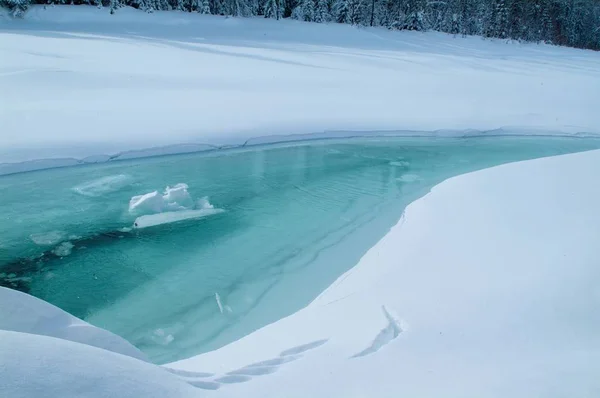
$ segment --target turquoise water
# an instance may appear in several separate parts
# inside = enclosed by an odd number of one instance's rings
[[[0,283],[27,292],[56,305],[85,320],[123,336],[148,354],[157,363],[169,362],[220,347],[305,306],[350,267],[398,221],[406,205],[426,193],[434,185],[451,176],[508,162],[600,148],[600,141],[592,139],[495,137],[487,138],[397,138],[318,141],[257,147],[204,154],[181,155],[41,171],[0,177]],[[186,182],[193,200],[207,196],[213,206],[225,212],[199,219],[129,231],[136,217],[127,211],[130,197]]]

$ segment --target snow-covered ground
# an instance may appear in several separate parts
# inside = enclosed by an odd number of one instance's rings
[[[0,163],[46,158],[85,158],[94,162],[108,159],[105,155],[128,150],[187,143],[197,144],[167,147],[169,153],[207,148],[199,144],[239,144],[251,137],[294,134],[354,135],[358,132],[451,130],[513,128],[570,133],[600,133],[600,122],[596,109],[600,99],[600,53],[536,44],[522,44],[472,37],[464,38],[436,33],[399,32],[331,24],[312,24],[286,20],[228,18],[175,12],[146,13],[126,8],[111,16],[106,8],[59,6],[31,8],[23,21],[0,20],[0,90],[2,94],[0,112]],[[74,164],[73,159],[63,159],[53,164]]]
[[[74,396],[85,390],[85,396],[158,396],[167,397],[202,396],[247,397],[417,397],[593,397],[600,393],[600,342],[597,332],[600,322],[599,256],[600,216],[597,205],[600,198],[600,185],[595,183],[600,163],[600,150],[505,165],[453,178],[435,187],[430,193],[409,206],[400,222],[350,270],[306,308],[221,349],[172,364],[169,372],[132,358],[82,344],[29,333],[1,332],[0,396],[36,397],[38,389]],[[23,317],[38,322],[38,330],[49,323],[37,312],[23,312]],[[4,304],[5,289],[0,290]]]
[[[350,270],[305,309],[216,351],[171,364],[170,372],[136,358],[140,353],[113,335],[98,331],[34,300],[22,300],[22,311],[0,323],[0,396],[21,397],[152,397],[222,396],[227,397],[531,397],[596,396],[600,395],[599,279],[600,185],[595,183],[600,165],[600,150],[501,166],[450,179],[408,207],[402,220]],[[168,152],[202,148],[201,144],[236,144],[252,137],[296,133],[309,134],[336,130],[352,136],[358,131],[425,131],[459,129],[576,133],[600,133],[600,53],[532,44],[520,44],[426,33],[403,33],[336,25],[311,25],[297,22],[210,17],[172,12],[149,15],[126,8],[111,17],[105,8],[79,7],[32,8],[24,21],[0,20],[0,163],[62,157],[106,161],[106,154],[169,144]],[[0,303],[5,311],[16,298],[0,288]],[[54,165],[77,162],[55,159]],[[89,328],[91,339],[78,332]]]

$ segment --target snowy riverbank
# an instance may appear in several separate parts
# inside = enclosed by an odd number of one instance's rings
[[[470,128],[483,132],[505,127],[504,132],[539,133],[600,133],[596,106],[600,99],[600,53],[545,45],[510,43],[473,37],[462,38],[438,33],[395,32],[382,29],[360,29],[344,25],[220,17],[174,12],[156,12],[152,14],[125,8],[110,16],[107,9],[82,6],[33,7],[22,21],[3,20],[0,26],[0,91],[10,98],[1,108],[0,164],[47,158],[55,161],[0,167],[0,173],[52,166],[105,161],[116,153],[118,158],[209,149],[217,145],[238,145],[255,136],[251,143],[286,140],[288,134],[308,134],[298,138],[362,135],[385,131],[423,132],[439,130],[438,134],[462,134]],[[127,152],[153,147],[151,151]]]
[[[220,349],[169,365],[169,371],[138,359],[144,356],[117,336],[90,327],[33,299],[25,300],[0,288],[0,396],[17,397],[177,397],[214,396],[235,397],[475,397],[598,396],[600,292],[597,288],[600,226],[600,185],[595,183],[600,165],[600,150],[501,166],[449,179],[409,206],[400,222],[350,270],[304,309]],[[0,173],[86,162],[108,162],[111,154],[122,153],[119,158],[201,150],[221,145],[238,145],[255,136],[251,143],[286,140],[290,134],[345,136],[380,131],[486,131],[503,128],[505,132],[600,134],[600,54],[589,51],[430,33],[401,32],[289,21],[211,17],[173,12],[148,14],[125,8],[110,16],[105,8],[64,6],[32,9],[22,22],[0,18],[0,93],[7,99],[0,108],[0,163],[39,161],[0,167]],[[152,147],[150,151],[126,152]]]
[[[147,363],[75,343],[32,335],[4,332],[0,344],[1,354],[12,366],[0,368],[5,396],[33,396],[37,388],[76,397],[79,392],[67,387],[76,380],[87,388],[85,396],[173,396],[288,397],[365,396],[394,397],[400,394],[423,397],[477,397],[584,396],[596,393],[600,387],[597,377],[600,347],[595,331],[598,327],[600,296],[596,260],[600,254],[596,241],[600,233],[600,213],[597,209],[600,186],[593,183],[600,164],[600,150],[499,166],[449,179],[409,206],[400,222],[349,271],[306,308],[219,350],[169,365],[179,371],[162,372]],[[35,376],[34,359],[57,365],[48,377]],[[100,385],[84,385],[81,378],[105,380]],[[133,375],[128,383],[116,368]],[[112,375],[114,383],[107,382],[103,375]]]
[[[177,368],[246,375],[251,380],[246,384],[222,385],[223,396],[284,396],[288,397],[367,396],[472,397],[587,396],[600,388],[597,377],[600,346],[595,331],[598,327],[600,294],[596,281],[600,275],[595,263],[600,251],[595,243],[600,235],[600,213],[597,208],[600,186],[593,183],[600,164],[600,151],[595,151],[500,166],[447,180],[408,207],[402,220],[350,270],[307,308],[222,349],[175,364]],[[277,358],[279,352],[311,342],[323,342],[292,361],[278,361],[258,372],[236,371],[249,364]],[[272,376],[256,377],[273,371]]]
[[[182,371],[162,372],[147,363],[68,341],[2,331],[0,350],[11,366],[0,368],[5,396],[35,396],[35,388],[77,397],[77,390],[65,387],[77,380],[89,397],[112,396],[193,396],[194,390],[216,390],[210,396],[244,397],[367,396],[392,397],[400,392],[419,397],[521,397],[559,395],[586,396],[600,389],[597,377],[600,348],[597,337],[600,298],[596,260],[600,254],[595,243],[600,234],[599,185],[593,183],[600,164],[600,150],[505,165],[453,178],[435,187],[432,192],[410,205],[401,221],[349,271],[306,308],[221,349],[169,365]],[[48,377],[34,376],[33,360],[57,364]],[[122,375],[114,369],[126,370],[134,379],[124,391]],[[52,321],[39,312],[35,334]],[[105,380],[100,384],[85,384],[80,378]],[[106,382],[105,375],[112,375],[114,383]],[[197,391],[198,397],[210,393]]]

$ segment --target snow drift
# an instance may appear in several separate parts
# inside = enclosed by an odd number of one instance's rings
[[[85,344],[146,361],[145,355],[131,344],[117,335],[91,325],[46,302],[24,293],[11,289],[0,287],[0,330],[4,330],[49,336]]]

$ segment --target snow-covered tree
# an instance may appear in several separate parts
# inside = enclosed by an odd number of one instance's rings
[[[10,11],[11,16],[18,18],[22,17],[28,9],[29,4],[29,0],[0,0],[0,6],[6,8]]]
[[[0,0],[0,6],[9,9],[11,16],[23,16],[30,4],[93,4],[99,6],[108,6],[111,14],[124,5],[148,11],[159,10],[182,10],[207,14],[242,16],[261,16],[277,19],[290,16],[304,21],[327,22],[333,21],[356,25],[381,26],[393,29],[420,30],[432,30],[465,35],[470,34],[501,38],[543,42],[600,50],[600,0]]]
[[[314,20],[316,22],[330,22],[331,20],[331,14],[329,10],[329,4],[328,0],[316,0],[316,7],[315,11]]]
[[[266,18],[270,18],[279,19],[282,17],[283,9],[281,2],[281,0],[266,0],[264,7],[264,17]]]
[[[292,13],[292,17],[299,20],[313,22],[311,21],[315,21],[315,5],[314,0],[300,0],[298,4],[294,9]]]

